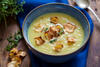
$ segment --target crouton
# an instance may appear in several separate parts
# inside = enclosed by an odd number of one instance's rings
[[[8,67],[19,67],[19,64],[17,64],[17,61],[12,61],[8,63],[7,66]]]
[[[53,33],[50,31],[46,31],[44,35],[45,35],[46,39],[50,40],[51,39],[53,38]]]
[[[55,27],[57,26],[52,26],[52,28],[51,26],[49,30],[45,32],[45,37],[49,40],[53,38],[54,37],[58,37],[59,36],[58,33],[59,30]]]
[[[36,45],[39,46],[43,44],[45,41],[41,38],[43,37],[36,37],[35,39],[34,37]]]
[[[76,41],[77,40],[73,37],[67,37],[68,45],[71,45],[75,43]]]
[[[54,26],[50,27],[50,31],[54,32],[58,32],[56,33],[60,32],[60,28],[62,28],[58,25],[56,26]]]
[[[21,64],[22,61],[21,58],[20,58],[16,56],[12,58],[11,61],[17,61],[18,64]]]
[[[13,48],[10,52],[11,53],[16,53],[17,54],[18,53],[18,49],[17,48]]]
[[[25,57],[26,56],[26,52],[21,50],[20,50],[17,55],[19,57]]]
[[[35,28],[34,31],[38,33],[43,31],[44,27],[43,25],[39,24],[33,27]]]
[[[57,24],[58,20],[58,17],[51,17],[50,20],[51,23],[56,24]]]
[[[48,31],[45,32],[45,37],[49,40],[53,38],[54,37],[58,37],[59,35],[59,33],[64,33],[64,31],[62,31],[62,27],[59,25],[55,25],[57,26],[51,26]]]
[[[64,29],[69,33],[73,33],[76,28],[76,26],[70,23],[66,23],[65,25],[64,23]]]
[[[54,51],[59,52],[60,52],[63,47],[63,44],[58,43],[58,45],[57,43],[55,47],[54,45]]]
[[[18,49],[16,48],[14,48],[10,51],[9,56],[11,58],[12,58],[18,53]]]
[[[58,35],[59,37],[58,32],[60,32],[60,29],[57,29],[56,26],[52,26],[52,28],[51,26],[49,31],[52,33],[53,37],[58,37]]]

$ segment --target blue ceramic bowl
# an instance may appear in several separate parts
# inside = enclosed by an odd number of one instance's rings
[[[61,63],[66,61],[70,59],[76,55],[85,47],[86,43],[89,38],[90,32],[90,26],[88,21],[85,15],[79,10],[71,6],[65,4],[59,3],[48,3],[50,4],[45,4],[38,7],[37,7],[30,12],[26,17],[23,24],[23,30],[22,28],[23,32],[23,35],[25,39],[28,44],[27,45],[33,53],[34,54],[40,58],[48,62],[55,63]],[[55,13],[53,12],[58,12],[67,14],[75,18],[79,21],[82,26],[84,30],[84,34],[85,38],[84,36],[83,46],[79,49],[76,51],[72,53],[64,55],[58,55],[60,56],[55,55],[51,55],[45,54],[36,50],[32,45],[29,40],[28,37],[28,32],[27,34],[28,30],[28,29],[30,25],[32,22],[33,21],[38,17],[44,14],[49,13]]]

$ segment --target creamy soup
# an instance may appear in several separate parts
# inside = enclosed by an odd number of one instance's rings
[[[36,50],[37,50],[43,53],[51,55],[62,55],[71,53],[75,51],[81,47],[82,45],[82,44],[84,37],[84,32],[82,27],[79,22],[80,21],[78,21],[74,18],[66,14],[60,13],[47,13],[49,14],[45,14],[39,17],[33,21],[28,30],[28,37],[30,42]]]

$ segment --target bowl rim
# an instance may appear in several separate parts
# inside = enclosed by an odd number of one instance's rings
[[[90,35],[90,25],[88,20],[84,13],[78,9],[71,5],[62,3],[49,3],[45,4],[38,6],[30,11],[26,16],[24,19],[22,27],[22,33],[25,40],[27,44],[26,44],[29,48],[30,49],[32,50],[32,53],[34,49],[35,51],[40,53],[44,55],[53,56],[58,57],[63,56],[70,55],[77,52],[84,47],[89,39]],[[80,12],[85,18],[88,24],[89,32],[88,30],[89,33],[87,38],[80,48],[79,48],[76,50],[67,54],[66,52],[66,54],[58,55],[52,55],[44,53],[32,47],[25,37],[23,30],[24,32],[24,25],[27,18],[33,11],[41,7],[48,5],[55,5],[53,4],[61,5],[68,6]]]

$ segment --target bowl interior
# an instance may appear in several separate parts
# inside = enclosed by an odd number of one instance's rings
[[[61,4],[54,3],[52,4],[48,4],[40,6],[32,10],[26,17],[24,21],[23,28],[23,34],[25,38],[25,39],[32,48],[34,48],[34,45],[33,47],[28,39],[28,29],[30,25],[34,20],[35,19],[40,16],[47,13],[51,13],[58,12],[67,14],[73,17],[79,21],[82,26],[84,30],[84,39],[83,44],[87,41],[90,33],[89,24],[86,17],[77,9],[72,7],[72,6]]]

